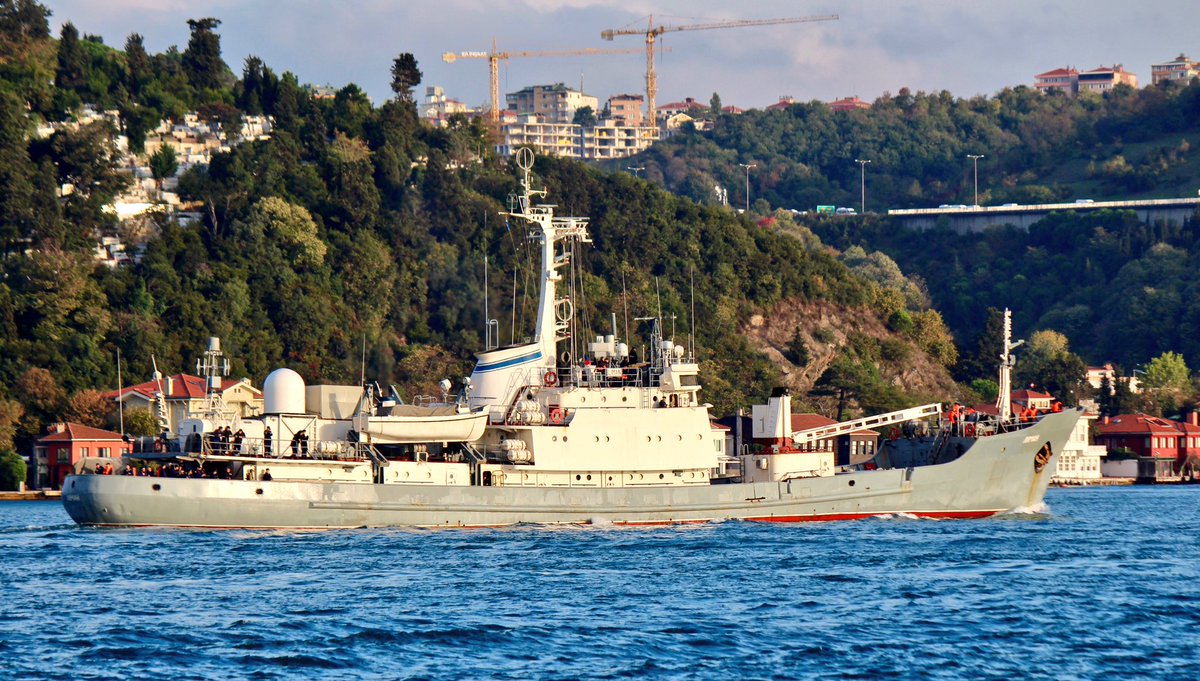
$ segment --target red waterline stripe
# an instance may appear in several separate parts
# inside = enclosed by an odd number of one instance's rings
[[[975,519],[989,517],[998,513],[1000,511],[940,511],[918,512],[895,511],[896,512],[825,514],[798,516],[780,516],[750,517],[744,519],[753,522],[775,522],[780,523],[858,520],[876,517],[883,515],[906,514],[921,518],[938,519]]]

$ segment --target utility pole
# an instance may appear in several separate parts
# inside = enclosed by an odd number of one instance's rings
[[[974,207],[979,207],[978,194],[978,160],[985,157],[985,156],[981,154],[977,155],[973,154],[968,154],[967,157],[973,160],[974,166]]]
[[[855,159],[856,163],[860,164],[860,184],[861,206],[860,213],[864,214],[866,213],[865,206],[865,168],[867,164],[871,163],[871,160]]]
[[[749,180],[750,170],[756,167],[756,164],[750,163],[752,164],[737,164],[741,167],[745,168],[746,173],[745,186],[745,214],[749,214],[750,197]]]

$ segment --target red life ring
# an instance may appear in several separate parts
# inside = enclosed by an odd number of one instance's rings
[[[562,423],[564,418],[564,411],[560,408],[556,407],[551,410],[549,414],[549,418],[552,423],[557,425]]]
[[[898,439],[900,435],[899,429],[894,427],[889,430],[888,435],[888,439],[894,441]]]
[[[971,423],[967,423],[965,427],[965,437],[975,437],[976,433],[976,428],[975,424]]]
[[[553,370],[547,370],[543,377],[543,382],[546,387],[552,387],[556,386],[558,382],[558,378],[557,373]]]

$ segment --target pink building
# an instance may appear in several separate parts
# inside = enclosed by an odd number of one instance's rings
[[[1122,65],[1118,64],[1111,67],[1101,66],[1091,70],[1078,73],[1078,92],[1093,92],[1100,93],[1109,91],[1122,84],[1137,88],[1137,79],[1136,75],[1125,70]]]
[[[637,127],[642,126],[644,118],[642,108],[644,97],[640,95],[620,94],[610,97],[607,103],[608,117],[616,122],[618,126]]]
[[[850,111],[871,108],[871,103],[860,100],[858,96],[852,96],[833,101],[828,104],[831,110],[835,111]]]

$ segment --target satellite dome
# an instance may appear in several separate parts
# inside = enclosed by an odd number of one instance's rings
[[[296,371],[286,368],[280,368],[269,374],[263,385],[264,414],[301,414],[305,412],[305,383],[303,379]]]

